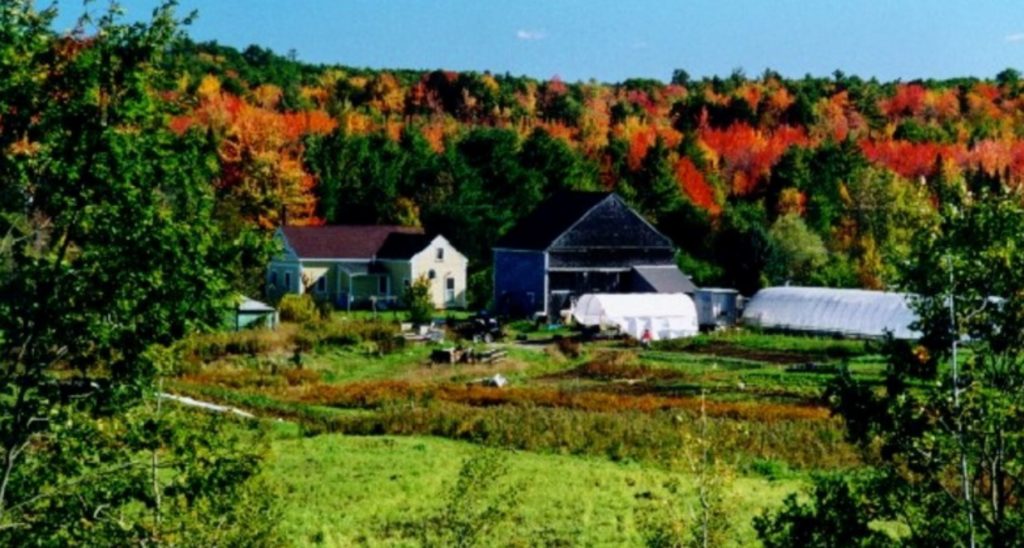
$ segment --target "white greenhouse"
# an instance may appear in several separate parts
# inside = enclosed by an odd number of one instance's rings
[[[653,340],[670,339],[694,336],[698,333],[698,318],[695,304],[687,295],[680,293],[665,294],[649,293],[637,293],[635,294],[585,294],[580,297],[573,308],[573,317],[579,323],[586,326],[617,327],[620,332],[639,339],[648,328]]]
[[[882,337],[889,331],[897,339],[916,339],[921,334],[910,327],[918,318],[909,305],[909,295],[899,293],[853,289],[841,289],[810,287],[787,287],[765,288],[756,293],[746,305],[743,314],[743,323],[750,326],[769,329],[870,338]]]

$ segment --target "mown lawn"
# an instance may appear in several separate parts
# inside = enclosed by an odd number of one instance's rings
[[[290,434],[275,441],[266,472],[280,489],[284,509],[283,532],[299,546],[416,545],[398,525],[414,523],[439,509],[451,484],[456,480],[462,462],[481,449],[471,444],[427,437],[364,437],[337,435],[302,437]],[[506,450],[509,470],[497,486],[519,485],[522,499],[510,521],[501,525],[489,540],[489,545],[526,545],[549,541],[575,546],[641,546],[652,519],[665,518],[670,511],[683,520],[689,520],[695,499],[693,475],[635,463],[614,463],[605,459],[542,454]],[[726,504],[733,528],[729,535],[734,546],[755,543],[751,517],[780,503],[785,495],[799,489],[802,479],[771,480],[758,477],[738,477],[726,483]],[[673,483],[678,484],[676,496],[668,491]]]

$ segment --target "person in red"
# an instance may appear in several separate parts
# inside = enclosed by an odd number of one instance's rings
[[[642,334],[641,339],[641,344],[645,349],[650,347],[652,340],[652,334],[650,328],[645,328]]]

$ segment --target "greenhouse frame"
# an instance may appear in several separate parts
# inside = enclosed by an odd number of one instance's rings
[[[579,323],[586,326],[617,327],[621,333],[640,340],[645,330],[650,330],[652,340],[672,339],[695,336],[699,332],[696,306],[690,297],[681,293],[664,294],[654,293],[633,293],[631,294],[585,294],[580,297],[573,308],[573,317]]]
[[[910,305],[911,295],[901,293],[855,289],[843,289],[812,287],[786,287],[765,288],[757,292],[745,306],[742,321],[747,326],[764,329],[861,338],[882,338],[889,332],[896,339],[915,339],[920,337],[920,333],[911,327],[919,318]]]

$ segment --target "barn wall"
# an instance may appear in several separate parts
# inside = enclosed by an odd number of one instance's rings
[[[605,268],[628,269],[634,266],[674,264],[674,251],[670,248],[634,248],[602,249],[585,248],[569,249],[564,248],[551,251],[549,267],[554,269],[563,268],[585,269],[590,268]]]
[[[546,291],[546,254],[541,251],[516,251],[499,249],[494,251],[494,302],[498,313],[519,316],[531,315],[535,312],[544,310]]]

